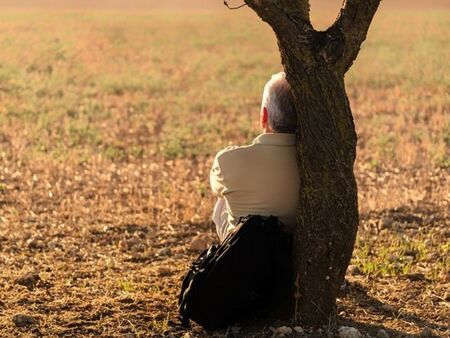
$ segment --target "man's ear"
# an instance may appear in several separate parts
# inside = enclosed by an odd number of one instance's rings
[[[262,111],[261,122],[263,129],[266,129],[268,124],[268,111],[266,107],[263,107]]]

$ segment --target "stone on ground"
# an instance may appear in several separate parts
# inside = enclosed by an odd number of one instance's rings
[[[294,331],[300,334],[303,334],[304,332],[303,328],[300,326],[296,326],[292,329],[294,329]]]
[[[293,330],[290,327],[286,326],[282,326],[277,328],[276,329],[276,333],[280,335],[288,335],[292,334]]]
[[[420,334],[420,337],[425,338],[430,338],[434,337],[434,333],[433,332],[430,328],[426,327],[425,327]]]
[[[17,314],[13,316],[12,320],[14,324],[18,327],[24,327],[31,326],[37,323],[38,323],[38,319],[35,317],[29,315],[23,314]]]
[[[389,338],[389,335],[384,329],[380,329],[377,333],[377,338]]]
[[[30,290],[32,290],[40,280],[40,277],[38,273],[27,273],[19,277],[15,280],[16,283],[20,285],[25,286]]]
[[[172,271],[169,267],[166,267],[162,266],[157,269],[157,272],[160,277],[161,276],[166,276],[171,275]]]
[[[192,240],[190,244],[189,250],[192,251],[198,252],[202,251],[206,249],[208,245],[208,243],[204,237],[205,236],[197,235]]]
[[[361,338],[362,336],[358,329],[351,327],[343,326],[338,329],[338,333],[340,338]]]

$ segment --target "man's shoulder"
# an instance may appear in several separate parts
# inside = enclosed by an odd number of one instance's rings
[[[234,161],[239,159],[248,156],[254,146],[254,144],[249,144],[251,145],[247,145],[241,146],[231,145],[219,151],[216,156],[216,159],[220,164],[227,163],[230,161]]]
[[[211,177],[222,177],[221,179],[226,181],[226,184],[228,188],[236,183],[241,184],[242,176],[246,173],[253,162],[253,152],[252,147],[255,145],[251,145],[247,146],[228,146],[217,153],[211,171]]]

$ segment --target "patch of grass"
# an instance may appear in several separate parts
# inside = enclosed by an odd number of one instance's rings
[[[415,271],[416,267],[435,260],[436,255],[441,258],[439,263],[427,272],[428,277],[435,280],[439,274],[448,270],[450,262],[447,257],[449,253],[449,246],[446,242],[437,245],[430,240],[429,237],[418,236],[410,238],[401,233],[386,233],[383,235],[378,235],[377,237],[363,240],[359,239],[357,240],[354,253],[353,264],[357,266],[362,273],[367,276],[392,277],[408,274]]]
[[[120,290],[130,293],[134,292],[135,290],[135,286],[133,282],[125,280],[119,280],[118,282],[118,286]]]
[[[127,154],[126,150],[122,147],[121,147],[114,145],[108,145],[104,150],[105,157],[108,159],[115,161],[123,161],[127,159]]]
[[[443,169],[447,169],[450,168],[450,155],[446,154],[441,154],[436,157],[435,158],[435,164],[439,167]]]
[[[76,146],[91,145],[98,145],[100,142],[97,129],[90,127],[84,127],[70,126],[69,129],[68,141],[70,147]]]
[[[129,150],[129,154],[136,159],[142,159],[145,153],[144,147],[137,145],[132,145]]]
[[[381,134],[378,139],[378,147],[379,147],[382,154],[383,154],[383,158],[392,158],[395,156],[395,152],[396,148],[395,139],[394,135],[390,134]]]

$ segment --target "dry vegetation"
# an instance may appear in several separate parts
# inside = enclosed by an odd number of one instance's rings
[[[176,320],[176,300],[180,279],[196,253],[188,249],[194,235],[205,234],[208,241],[215,240],[210,215],[214,200],[208,188],[208,174],[213,154],[228,143],[247,144],[258,132],[257,117],[262,87],[269,75],[281,70],[273,33],[248,12],[206,12],[137,14],[83,13],[46,14],[42,12],[1,11],[0,18],[0,278],[0,337],[137,337],[207,335],[197,326],[187,331],[170,323]],[[447,12],[429,11],[420,13],[383,12],[377,18],[359,58],[347,78],[348,92],[354,111],[359,138],[356,172],[360,195],[361,226],[346,289],[339,301],[339,320],[374,336],[381,326],[393,337],[416,334],[428,327],[438,336],[449,336],[450,298],[450,187],[450,111],[448,62],[450,18]],[[270,336],[272,332],[263,326],[242,331],[240,335]],[[16,314],[30,315],[33,322],[26,322]]]

